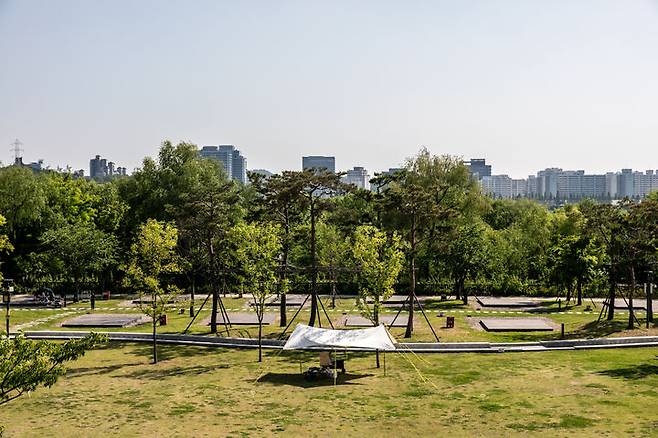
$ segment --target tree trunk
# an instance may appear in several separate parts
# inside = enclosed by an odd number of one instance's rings
[[[316,313],[318,313],[317,292],[317,265],[316,242],[316,227],[315,206],[313,201],[311,201],[310,206],[311,232],[311,284],[311,313],[309,322],[309,326],[314,327],[316,320]]]
[[[190,317],[194,317],[194,310],[195,290],[195,278],[193,274],[192,278],[191,297],[190,307],[189,311],[189,315]]]
[[[631,284],[631,288],[629,294],[628,304],[629,308],[629,315],[628,328],[629,330],[634,328],[634,321],[635,315],[634,317],[633,301],[633,297],[636,286],[634,267],[630,267]]]
[[[209,247],[210,257],[211,277],[212,299],[211,322],[211,333],[216,335],[217,331],[217,316],[219,296],[218,290],[216,286],[216,278],[214,270],[215,266],[214,259],[214,249],[211,241]]]
[[[578,306],[582,305],[582,282],[580,278],[578,278],[577,281],[577,304]]]
[[[611,322],[614,318],[615,306],[615,294],[616,296],[615,289],[616,285],[613,279],[611,278],[610,280],[608,300],[608,307],[607,320]]]
[[[287,327],[286,299],[286,292],[281,290],[280,291],[280,327]],[[287,278],[288,249],[286,244],[283,249],[282,262],[282,271],[280,275],[281,285],[285,282]],[[286,225],[286,242],[287,242],[288,227]]]
[[[258,362],[262,362],[262,319],[263,319],[260,315],[259,320],[258,343]],[[262,311],[261,309],[261,314],[262,315]]]
[[[331,307],[334,308],[336,307],[336,280],[335,275],[336,274],[332,273],[332,300]]]
[[[415,300],[416,278],[415,266],[416,258],[416,218],[414,214],[412,217],[411,236],[411,258],[410,262],[411,276],[411,282],[408,302],[409,304],[409,315],[406,329],[404,337],[406,338],[410,338],[413,332],[413,321]]]
[[[466,305],[468,304],[468,295],[464,287],[464,285],[465,279],[461,278],[459,282],[459,286],[460,292],[462,295],[463,300],[463,304]]]
[[[152,328],[153,354],[153,364],[157,364],[158,359],[157,358],[157,345],[156,328],[157,320],[155,300],[155,294],[152,294],[152,314],[153,316],[152,321],[153,325]]]

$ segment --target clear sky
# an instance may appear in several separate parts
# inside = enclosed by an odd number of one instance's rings
[[[0,161],[12,161],[11,142],[18,137],[24,144],[26,162],[42,158],[49,164],[88,169],[88,159],[98,153],[132,170],[147,155],[154,155],[163,139],[191,141],[197,144],[235,144],[248,159],[248,168],[299,169],[302,155],[335,155],[339,170],[362,164],[372,172],[397,165],[425,144],[433,153],[488,158],[495,171],[521,178],[549,165],[595,172],[631,167],[637,169],[658,168],[658,0],[378,1],[283,1],[275,0],[193,1],[0,0],[0,143]]]

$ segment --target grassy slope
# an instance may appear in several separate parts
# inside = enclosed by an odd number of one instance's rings
[[[373,356],[352,356],[347,363],[348,375],[336,385],[308,386],[299,375],[299,360],[307,367],[317,360],[315,356],[282,354],[268,357],[264,376],[258,384],[253,382],[259,371],[255,351],[231,351],[185,347],[161,347],[163,361],[157,365],[149,365],[149,346],[123,344],[92,352],[71,366],[68,375],[50,389],[41,388],[34,393],[0,409],[0,422],[7,427],[7,436],[125,436],[267,436],[279,434],[289,436],[379,436],[384,432],[389,436],[461,436],[470,435],[497,436],[549,434],[553,436],[658,436],[658,362],[655,349],[639,349],[513,354],[472,354],[426,355],[421,358],[387,354],[387,375],[374,368]],[[409,361],[414,363],[431,384],[421,380]]]

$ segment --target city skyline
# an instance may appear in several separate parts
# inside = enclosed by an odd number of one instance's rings
[[[99,153],[135,169],[144,156],[155,156],[162,141],[192,141],[201,146],[220,138],[243,149],[254,168],[295,169],[301,155],[332,153],[340,170],[359,165],[375,171],[399,165],[425,144],[432,153],[486,158],[513,177],[524,177],[547,165],[569,169],[584,168],[597,174],[608,169],[655,167],[658,162],[658,59],[658,9],[656,1],[587,1],[563,3],[501,2],[409,2],[309,3],[288,1],[256,3],[200,1],[190,4],[149,2],[0,2],[0,50],[11,63],[0,74],[0,142],[5,142],[0,161],[12,163],[9,143],[16,137],[24,142],[26,160],[85,168],[87,157]]]

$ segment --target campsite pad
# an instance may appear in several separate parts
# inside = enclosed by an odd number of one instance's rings
[[[146,315],[136,313],[132,314],[94,314],[86,314],[67,320],[62,323],[62,327],[101,327],[106,328],[129,327],[133,327],[150,321],[151,319]]]
[[[348,315],[343,322],[346,327],[371,327],[375,325],[368,319],[362,316],[358,315]],[[393,321],[395,317],[394,315],[379,315],[379,322],[384,324],[388,327]],[[407,317],[404,315],[399,315],[393,326],[394,327],[406,327],[407,323]]]
[[[287,294],[286,297],[286,307],[290,306],[293,307],[297,307],[301,306],[305,299],[307,295],[293,294]],[[277,296],[273,299],[265,303],[266,306],[280,306],[280,300]],[[311,302],[310,296],[306,302],[307,307]],[[249,306],[253,306],[253,302],[251,302]]]
[[[541,306],[542,302],[543,301],[520,297],[476,297],[477,301],[481,306],[486,307],[536,307]]]
[[[546,322],[543,318],[486,318],[478,320],[480,324],[486,331],[501,332],[513,332],[536,331],[554,331],[553,327]]]
[[[228,312],[228,318],[231,325],[258,325],[258,317],[256,312]],[[275,322],[276,313],[270,313],[264,312],[262,325],[269,325]],[[217,315],[217,323],[222,325],[225,323],[224,318],[220,311]],[[204,325],[210,325],[210,316],[203,321]]]

